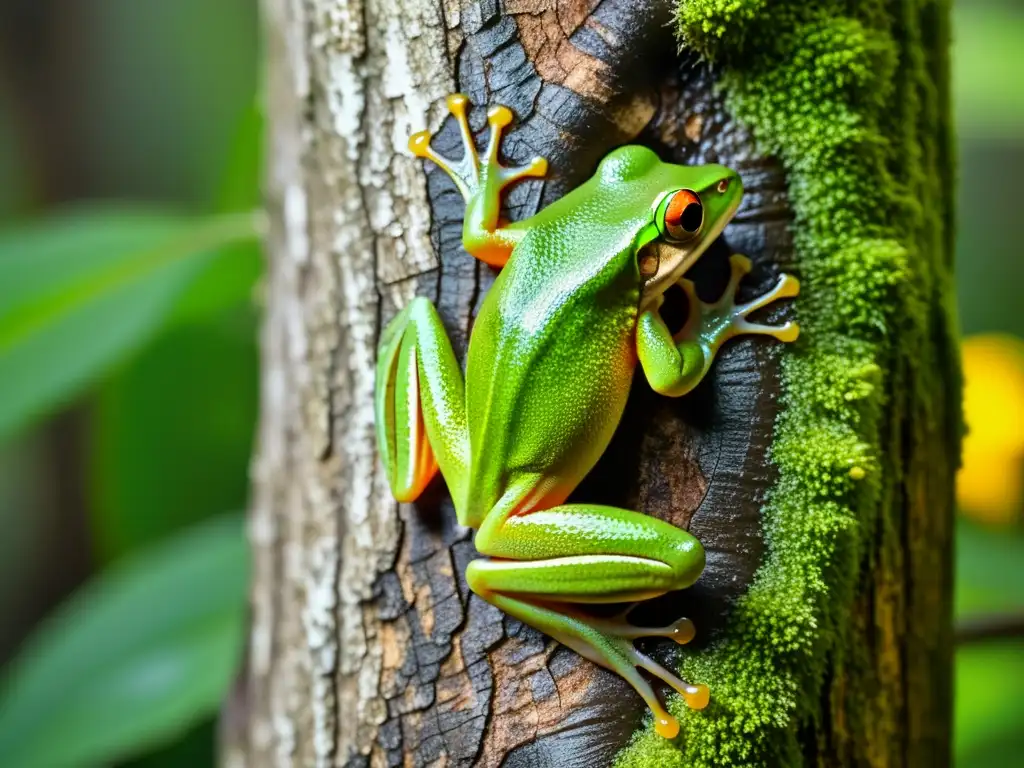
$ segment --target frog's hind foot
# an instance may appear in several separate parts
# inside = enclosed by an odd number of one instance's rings
[[[666,710],[648,682],[638,672],[643,669],[669,686],[682,696],[688,707],[698,710],[707,707],[711,695],[707,685],[689,683],[636,648],[632,640],[645,637],[668,637],[680,644],[688,643],[694,636],[693,623],[688,619],[682,619],[664,628],[646,628],[633,626],[623,622],[584,618],[576,619],[588,629],[575,635],[556,638],[587,658],[618,673],[632,686],[648,705],[654,715],[656,731],[665,738],[674,738],[679,732],[679,722]]]
[[[698,299],[693,282],[684,278],[679,282],[690,303],[690,315],[682,330],[677,335],[677,339],[690,339],[699,341],[713,353],[728,340],[738,335],[768,335],[784,342],[793,342],[799,337],[799,327],[797,323],[790,321],[778,326],[753,323],[746,319],[750,314],[781,299],[796,297],[799,293],[799,281],[792,275],[782,274],[774,287],[766,293],[747,303],[735,305],[735,297],[740,282],[751,270],[751,260],[745,256],[735,254],[730,257],[730,278],[727,286],[720,298],[712,304],[705,304]]]
[[[654,637],[671,639],[679,645],[685,645],[692,641],[696,634],[695,626],[689,618],[681,618],[669,625],[662,627],[648,627],[633,625],[626,620],[626,616],[632,610],[632,606],[621,614],[607,619],[575,614],[576,619],[607,638],[620,638],[627,642],[622,644],[623,650],[634,666],[645,669],[668,684],[683,696],[688,706],[694,709],[702,709],[707,706],[709,699],[709,688],[702,684],[693,685],[683,680],[635,648],[631,641],[638,639]]]
[[[430,145],[432,137],[428,130],[417,133],[409,138],[409,149],[416,156],[430,160],[451,176],[467,202],[480,189],[485,187],[496,196],[507,186],[522,178],[543,178],[547,171],[547,161],[542,157],[535,157],[526,165],[515,167],[506,167],[500,164],[499,155],[501,140],[504,130],[512,121],[513,115],[510,109],[504,106],[494,106],[489,109],[487,117],[490,128],[490,136],[482,162],[477,152],[467,115],[468,98],[464,95],[456,93],[447,97],[447,105],[459,128],[464,146],[464,154],[461,160],[456,161],[438,154]]]
[[[669,637],[682,644],[693,638],[693,624],[687,619],[681,619],[668,627],[656,628],[635,627],[618,618],[601,619],[579,612],[573,605],[536,601],[524,596],[485,592],[486,599],[505,612],[541,630],[589,660],[618,674],[632,686],[653,712],[656,732],[669,740],[679,734],[679,722],[667,710],[639,669],[645,670],[670,686],[681,695],[691,709],[703,709],[709,702],[709,690],[706,685],[687,682],[634,647],[633,639],[644,637]],[[481,585],[473,586],[472,575],[467,571],[474,592]]]

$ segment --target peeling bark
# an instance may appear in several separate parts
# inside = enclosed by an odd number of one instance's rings
[[[745,252],[756,266],[741,291],[752,297],[793,261],[785,183],[779,164],[753,153],[751,137],[726,113],[709,70],[696,60],[678,58],[662,2],[517,0],[475,2],[404,0],[400,10],[376,0],[264,0],[267,37],[267,108],[270,124],[267,200],[271,218],[261,420],[250,526],[254,555],[251,647],[243,690],[245,716],[225,734],[223,763],[232,766],[607,766],[646,712],[627,684],[469,594],[461,574],[475,551],[439,482],[415,505],[396,505],[375,457],[372,404],[375,346],[382,325],[415,294],[435,300],[458,354],[464,354],[471,321],[495,275],[460,249],[463,202],[447,178],[408,155],[405,141],[414,130],[443,128],[434,145],[444,153],[458,153],[458,134],[444,113],[443,97],[456,89],[470,95],[474,128],[484,126],[484,106],[503,102],[519,116],[503,147],[512,164],[541,153],[550,159],[551,179],[518,185],[506,201],[512,219],[531,214],[589,176],[604,153],[629,140],[648,144],[674,163],[725,163],[741,172],[747,192],[738,216],[693,272],[702,295],[715,295],[726,282],[728,253]],[[636,508],[692,530],[709,552],[706,573],[692,589],[659,600],[645,612],[693,616],[703,643],[724,623],[729,602],[749,585],[762,556],[760,506],[775,477],[767,458],[778,401],[778,346],[743,339],[728,345],[705,384],[678,401],[658,397],[637,380],[619,433],[596,469],[572,498]],[[652,642],[651,652],[669,662],[676,649]],[[683,314],[681,293],[669,301]]]

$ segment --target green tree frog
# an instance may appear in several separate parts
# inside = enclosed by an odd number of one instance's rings
[[[469,587],[485,600],[626,679],[653,710],[657,732],[671,739],[680,729],[638,669],[646,670],[678,691],[692,708],[704,708],[710,696],[706,685],[688,683],[635,648],[633,639],[657,635],[687,644],[696,632],[686,617],[664,627],[639,627],[619,618],[596,617],[585,612],[586,603],[634,603],[694,584],[706,560],[701,543],[687,531],[633,510],[565,501],[605,450],[622,416],[637,361],[654,391],[674,397],[687,393],[705,376],[720,345],[737,334],[765,334],[786,342],[797,339],[798,325],[765,326],[749,322],[746,315],[781,298],[797,296],[798,280],[784,274],[772,290],[748,304],[734,305],[735,290],[751,263],[744,256],[731,257],[732,276],[723,296],[713,304],[701,303],[685,273],[729,222],[741,201],[742,185],[737,173],[718,165],[690,167],[666,163],[644,146],[623,146],[605,156],[591,179],[529,219],[508,223],[499,218],[502,190],[519,179],[545,176],[548,163],[541,157],[520,168],[505,167],[498,158],[501,138],[513,115],[506,106],[489,109],[490,140],[480,159],[466,117],[467,97],[456,93],[446,101],[462,133],[464,158],[451,161],[432,150],[427,131],[410,137],[410,150],[446,170],[466,201],[462,244],[470,254],[501,270],[486,297],[472,329],[464,377],[435,307],[422,296],[407,304],[382,333],[376,374],[375,413],[379,449],[392,491],[399,501],[414,501],[439,469],[450,490],[459,522],[476,530],[475,545],[482,558],[470,562],[465,573]],[[689,297],[689,321],[673,335],[659,314],[664,291],[678,283]]]

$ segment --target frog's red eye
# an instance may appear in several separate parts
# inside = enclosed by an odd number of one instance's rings
[[[703,220],[703,208],[699,197],[692,191],[683,189],[676,192],[671,197],[665,210],[663,233],[672,240],[685,240],[691,238],[700,230]]]

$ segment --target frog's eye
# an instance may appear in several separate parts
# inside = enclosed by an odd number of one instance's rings
[[[703,208],[699,197],[690,190],[682,189],[670,195],[661,207],[664,212],[663,217],[659,217],[659,229],[662,235],[674,241],[686,241],[698,233],[703,222]]]

